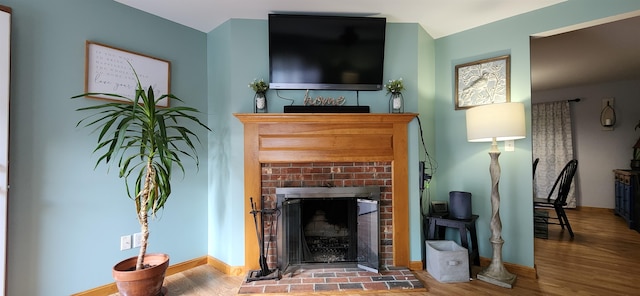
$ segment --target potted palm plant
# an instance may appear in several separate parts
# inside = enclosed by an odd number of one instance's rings
[[[127,259],[115,265],[113,269],[113,275],[121,295],[161,295],[162,285],[169,258],[166,254],[146,254],[149,233],[148,219],[162,209],[171,193],[171,177],[175,166],[185,173],[181,156],[185,156],[193,159],[198,167],[198,157],[193,141],[200,141],[197,135],[184,125],[191,122],[210,131],[211,130],[194,115],[200,111],[194,108],[183,106],[160,108],[156,106],[157,102],[166,98],[176,101],[183,101],[172,94],[165,94],[156,99],[151,85],[145,93],[136,72],[133,70],[137,83],[133,99],[116,94],[100,93],[84,93],[71,98],[77,98],[100,95],[117,101],[77,109],[77,111],[88,111],[93,113],[78,122],[77,126],[92,127],[99,132],[95,151],[100,154],[95,167],[103,162],[107,164],[115,163],[119,169],[119,177],[124,179],[125,187],[128,195],[134,202],[142,236],[140,248],[138,256]]]

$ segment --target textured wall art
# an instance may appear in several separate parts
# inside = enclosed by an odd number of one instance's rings
[[[463,64],[455,66],[455,86],[456,84],[455,107],[456,110],[464,109],[479,105],[498,103],[510,102],[510,55],[497,57]]]

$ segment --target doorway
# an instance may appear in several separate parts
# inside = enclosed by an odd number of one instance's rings
[[[587,23],[533,35],[530,40],[531,64],[531,105],[545,102],[568,101],[572,109],[572,114],[574,157],[580,162],[575,179],[576,206],[614,209],[614,185],[613,170],[628,167],[632,152],[631,148],[638,136],[632,127],[638,122],[637,111],[640,106],[640,101],[637,97],[637,86],[640,79],[640,64],[632,61],[640,61],[640,40],[631,37],[640,25],[640,11],[629,13]],[[614,106],[619,120],[612,130],[604,130],[600,123],[600,115],[602,108],[602,101],[609,97],[615,97]],[[547,174],[554,176],[558,175],[563,163],[558,170]],[[536,155],[536,148],[532,146],[532,153]],[[543,173],[537,170],[536,178]],[[579,97],[580,102],[574,102]]]

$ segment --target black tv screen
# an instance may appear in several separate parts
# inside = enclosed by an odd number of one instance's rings
[[[339,90],[381,90],[383,86],[383,72],[386,18],[282,14],[269,14],[269,46],[270,88],[275,89],[316,89]]]

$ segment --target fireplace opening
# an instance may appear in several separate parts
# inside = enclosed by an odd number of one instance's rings
[[[307,199],[301,201],[301,205],[302,213],[301,217],[302,247],[303,253],[300,259],[300,263],[322,263],[345,262],[356,262],[356,252],[355,245],[357,244],[356,227],[356,200],[352,198],[340,198],[326,199]]]
[[[380,189],[376,187],[304,187],[300,188],[276,188],[277,204],[280,214],[278,218],[278,227],[283,230],[277,233],[278,267],[285,272],[288,267],[320,263],[328,264],[351,263],[365,269],[377,272],[379,268],[380,228],[379,223],[379,205]]]

